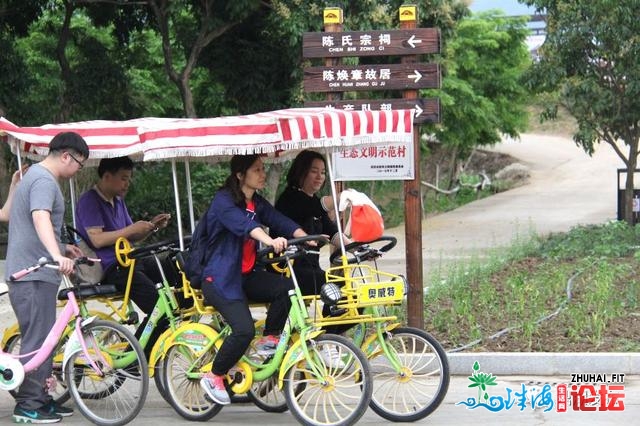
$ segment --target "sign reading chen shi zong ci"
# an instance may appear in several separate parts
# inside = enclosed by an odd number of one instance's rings
[[[303,33],[303,57],[308,58],[338,57],[355,56],[408,55],[439,53],[440,49],[440,34],[438,29],[432,28],[417,28],[409,30],[376,30],[366,31],[307,33]]]

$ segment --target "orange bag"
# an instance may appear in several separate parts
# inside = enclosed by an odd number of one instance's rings
[[[350,207],[350,211],[349,220],[345,231],[348,235],[350,228],[351,239],[357,242],[368,242],[373,241],[381,237],[384,231],[384,222],[381,214],[379,210],[371,200],[364,194],[358,191],[351,189],[347,189],[342,192],[340,198],[339,210],[343,211]]]

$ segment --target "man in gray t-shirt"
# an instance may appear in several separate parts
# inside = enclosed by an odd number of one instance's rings
[[[89,155],[88,146],[81,136],[72,132],[64,132],[55,136],[49,144],[49,154],[44,160],[30,167],[15,192],[10,212],[5,278],[8,283],[10,302],[17,318],[21,334],[20,355],[32,353],[40,348],[54,325],[56,317],[56,299],[61,273],[68,274],[73,271],[74,263],[71,257],[82,257],[82,252],[75,246],[62,244],[60,240],[61,228],[63,224],[65,204],[58,180],[72,178],[83,166],[83,162]],[[53,355],[37,369],[26,374],[23,382],[14,396],[16,401],[13,418],[16,423],[51,423],[60,421],[63,416],[72,414],[73,410],[56,404],[46,390],[46,380],[51,376]],[[42,268],[29,274],[17,281],[9,281],[10,275],[36,263],[42,256],[58,262],[59,271],[47,268]],[[24,365],[33,355],[19,359]]]

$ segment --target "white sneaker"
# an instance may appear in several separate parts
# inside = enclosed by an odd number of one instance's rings
[[[326,345],[321,349],[320,354],[323,360],[328,367],[336,369],[341,369],[345,367],[345,364],[341,358],[339,353],[335,346],[331,345]]]

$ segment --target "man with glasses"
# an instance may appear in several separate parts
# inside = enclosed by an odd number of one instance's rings
[[[84,165],[84,162],[79,160],[70,152],[68,152],[68,154],[72,159],[74,161],[78,164],[79,168],[79,170],[83,169]]]
[[[83,254],[76,246],[61,244],[61,231],[64,219],[65,203],[59,184],[60,180],[70,178],[80,170],[83,162],[89,155],[89,148],[81,136],[71,131],[57,134],[51,141],[47,157],[42,161],[30,167],[15,191],[10,211],[8,243],[5,278],[8,284],[10,301],[18,322],[21,335],[20,360],[23,364],[32,358],[34,351],[41,347],[56,320],[56,298],[61,279],[60,273],[69,274],[74,270],[73,258]],[[46,390],[47,379],[52,375],[52,356],[35,371],[27,373],[15,396],[16,404],[13,414],[14,421],[18,423],[53,423],[73,414],[72,409],[56,404]],[[47,268],[42,268],[15,282],[8,281],[10,275],[37,262],[42,257],[50,258],[59,263],[59,271]]]

